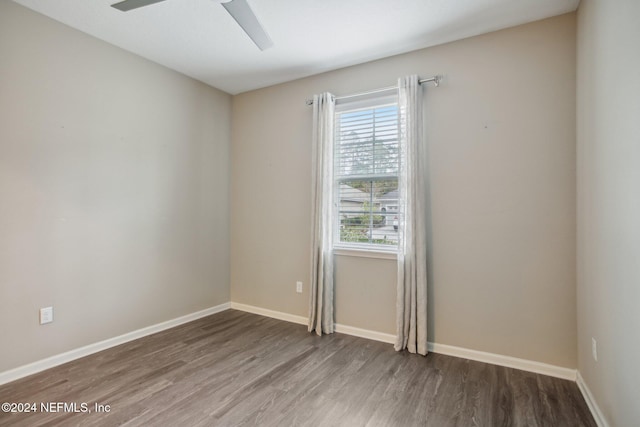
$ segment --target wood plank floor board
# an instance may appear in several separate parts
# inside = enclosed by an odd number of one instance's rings
[[[86,402],[93,409],[94,402],[111,405],[109,413],[0,413],[0,426],[195,426],[432,426],[436,427],[479,426],[596,426],[575,383],[528,372],[437,354],[430,354],[426,357],[395,352],[391,345],[341,334],[320,337],[308,333],[304,326],[233,310],[210,316],[85,357],[0,387],[0,402]]]

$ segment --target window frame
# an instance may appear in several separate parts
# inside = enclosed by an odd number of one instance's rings
[[[332,180],[333,192],[332,210],[333,232],[333,252],[337,255],[389,259],[396,259],[399,248],[399,241],[394,245],[358,242],[340,242],[341,233],[340,208],[340,184],[349,178],[339,178],[336,169],[338,165],[338,155],[337,151],[340,144],[338,136],[340,128],[338,124],[338,118],[340,114],[362,110],[369,110],[391,106],[400,107],[396,89],[379,94],[374,94],[354,100],[337,102],[334,114],[335,134],[332,150],[334,169]],[[400,179],[399,165],[398,172],[388,178]],[[352,180],[370,181],[362,178],[368,175],[362,175]],[[369,174],[373,180],[381,177]],[[398,132],[400,127],[398,122]]]

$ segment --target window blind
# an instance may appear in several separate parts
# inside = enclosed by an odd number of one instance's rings
[[[392,105],[376,108],[343,112],[337,114],[336,176],[344,178],[364,178],[392,176],[398,176],[398,117],[397,106]]]
[[[364,246],[382,246],[388,249],[397,246],[399,145],[398,144],[398,108],[396,102],[363,108],[339,111],[336,115],[334,158],[334,170],[336,202],[335,219],[339,235],[336,241],[342,244]]]

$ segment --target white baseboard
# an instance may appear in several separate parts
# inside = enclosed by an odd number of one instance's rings
[[[304,325],[308,325],[308,318],[305,317],[277,311],[262,308],[245,304],[232,302],[230,308],[251,313]],[[395,336],[390,334],[383,333],[340,324],[336,324],[335,327],[336,332],[388,343],[395,343]]]
[[[394,335],[355,327],[339,324],[335,324],[335,330],[336,332],[354,336],[382,342],[392,344],[394,344],[396,336]]]
[[[574,381],[576,380],[576,370],[524,359],[459,347],[448,345],[428,342],[428,350],[436,353],[458,357],[521,370]]]
[[[447,355],[513,368],[545,375],[576,381],[576,370],[524,359],[442,344],[428,342],[428,350],[432,352]],[[308,325],[308,317],[293,315],[287,313],[265,309],[249,305],[232,302],[230,308],[291,322]],[[378,332],[340,324],[335,324],[335,331],[337,332],[392,344],[395,343],[395,335]]]
[[[576,381],[577,385],[583,396],[591,412],[596,423],[600,427],[609,427],[609,424],[604,416],[597,403],[589,388],[585,382],[579,371],[577,371],[577,377]]]
[[[262,308],[241,303],[231,302],[231,309],[235,309],[241,311],[247,312],[264,316],[276,319],[304,325],[308,325],[308,318],[306,317],[291,314],[267,309]]]
[[[153,325],[85,346],[63,353],[56,355],[0,373],[0,385],[37,373],[42,371],[86,356],[121,344],[171,328],[207,316],[224,311],[230,308],[230,302],[219,305]]]

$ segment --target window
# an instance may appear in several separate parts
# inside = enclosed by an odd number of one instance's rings
[[[396,96],[391,96],[362,102],[337,106],[335,118],[334,173],[334,214],[335,246],[343,248],[395,251],[398,245],[398,181],[399,159],[398,130],[398,109]]]

